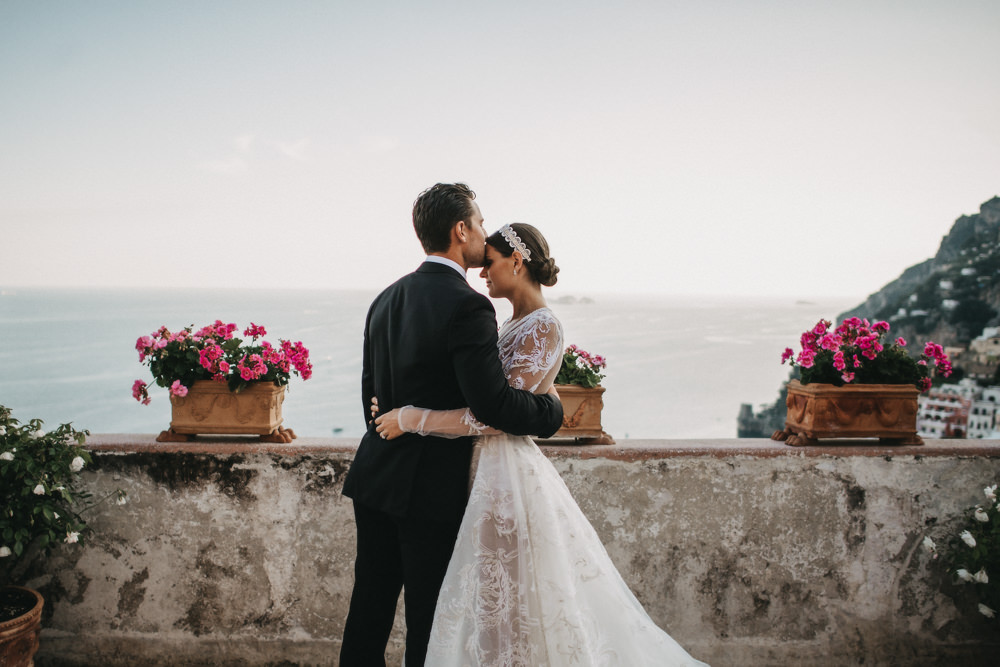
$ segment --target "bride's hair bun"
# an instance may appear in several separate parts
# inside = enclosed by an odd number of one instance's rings
[[[548,257],[532,272],[537,281],[544,286],[552,286],[556,284],[557,280],[557,275],[560,269],[556,264],[553,258]],[[531,263],[534,264],[534,256]]]
[[[547,241],[538,229],[525,223],[513,223],[509,225],[530,253],[530,261],[523,263],[531,277],[540,284],[544,286],[552,286],[556,284],[559,268],[549,254],[549,247]],[[489,236],[486,242],[505,257],[510,257],[513,253],[513,249],[505,237],[498,231]]]

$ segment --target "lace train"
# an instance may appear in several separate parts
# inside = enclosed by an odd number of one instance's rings
[[[439,597],[426,663],[438,667],[530,667],[702,665],[650,619],[620,576],[600,540],[553,466],[529,438],[495,434],[480,439],[478,468],[454,552]]]

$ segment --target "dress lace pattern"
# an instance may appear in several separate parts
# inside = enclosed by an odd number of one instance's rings
[[[573,499],[557,471],[530,438],[502,434],[481,436],[477,442],[478,466],[471,489],[469,502],[439,598],[425,664],[437,667],[563,667],[701,665],[650,619],[620,576],[597,535]],[[506,322],[499,335],[499,352],[511,385],[542,393],[551,386],[562,358],[563,338],[560,322],[544,307],[518,320]]]

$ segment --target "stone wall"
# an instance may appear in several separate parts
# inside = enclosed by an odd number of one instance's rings
[[[544,447],[650,616],[694,655],[714,665],[867,665],[988,664],[1000,643],[997,623],[974,613],[965,590],[953,584],[918,546],[926,533],[941,536],[963,510],[982,499],[982,487],[1000,478],[1000,442],[932,441],[919,448],[853,446],[794,448],[764,440],[630,441],[607,447]],[[101,505],[88,518],[94,530],[85,545],[63,546],[29,581],[47,600],[39,665],[335,665],[352,585],[354,530],[351,504],[339,494],[355,448],[350,440],[299,439],[293,445],[261,445],[222,440],[160,446],[149,436],[94,436],[89,442],[96,464],[84,477],[96,495],[124,487],[131,499],[126,506]],[[390,665],[401,661],[402,628],[399,617],[389,649]]]

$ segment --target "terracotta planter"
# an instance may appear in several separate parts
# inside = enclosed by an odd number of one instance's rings
[[[613,438],[603,430],[601,422],[604,387],[585,388],[577,385],[555,385],[564,409],[563,425],[551,438],[556,439],[569,439],[582,444],[614,444]]]
[[[34,656],[39,647],[39,640],[42,610],[44,602],[42,596],[34,590],[17,586],[7,586],[0,589],[0,612],[9,605],[28,610],[11,620],[3,620],[6,616],[0,616],[0,667],[32,667]]]
[[[157,437],[158,441],[186,441],[196,434],[259,435],[262,440],[273,442],[290,442],[295,436],[291,430],[282,428],[282,405],[285,394],[285,387],[270,383],[253,383],[241,391],[236,393],[230,391],[225,383],[208,380],[195,382],[185,397],[170,396],[172,407],[172,417],[169,430],[163,432]]]
[[[812,383],[805,385],[794,379],[788,386],[786,428],[773,434],[772,439],[783,440],[792,445],[816,445],[821,438],[861,438],[876,437],[886,444],[922,445],[923,441],[917,434],[916,423],[918,390],[913,385],[846,385],[839,387],[829,384]]]

